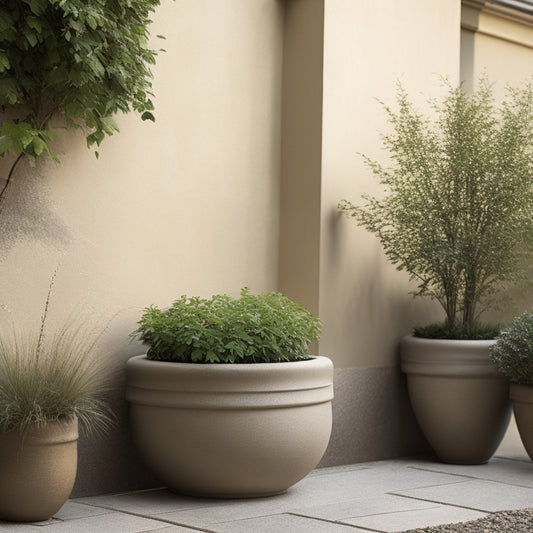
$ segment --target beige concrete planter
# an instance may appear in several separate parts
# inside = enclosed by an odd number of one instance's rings
[[[219,497],[251,497],[280,493],[301,479],[317,465],[327,447],[331,431],[332,415],[331,411],[333,366],[328,358],[320,357],[298,362],[246,364],[196,364],[150,361],[144,356],[136,356],[127,362],[127,399],[130,404],[130,422],[134,441],[148,465],[164,484],[174,491],[189,494]]]
[[[487,462],[497,449],[507,429],[511,412],[508,381],[498,373],[489,357],[489,346],[496,341],[464,341],[415,338],[410,336],[403,339],[401,343],[402,370],[407,374],[409,394],[412,406],[419,424],[429,443],[439,458],[445,462],[460,464],[481,464]]]
[[[510,391],[510,397],[513,402],[515,418],[522,442],[530,458],[533,460],[533,386],[520,385],[516,384],[511,384]]]
[[[48,519],[61,508],[70,495],[76,478],[77,464],[78,419],[76,418],[70,421],[50,423],[43,427],[32,428],[22,435],[16,430],[6,433],[0,433],[0,519],[14,521],[40,521]]]

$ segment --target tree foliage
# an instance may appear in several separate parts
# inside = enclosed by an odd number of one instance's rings
[[[434,111],[432,117],[425,117],[416,110],[400,86],[397,97],[398,111],[385,106],[392,128],[392,132],[383,136],[383,143],[393,162],[390,169],[367,157],[365,161],[387,191],[383,199],[364,195],[367,204],[359,207],[345,200],[338,206],[354,217],[357,222],[378,237],[388,258],[400,270],[405,270],[418,284],[417,293],[438,299],[446,313],[446,327],[452,330],[460,327],[467,338],[472,336],[479,315],[509,283],[516,282],[523,276],[526,263],[533,250],[533,82],[520,89],[508,88],[507,96],[500,106],[496,106],[491,85],[486,79],[480,79],[477,91],[468,94],[462,87],[449,86],[445,98],[430,101]]]
[[[147,47],[149,18],[160,0],[3,0],[0,4],[0,110],[2,114],[0,125],[0,156],[10,153],[18,160],[26,155],[32,165],[41,156],[54,156],[50,144],[55,132],[51,119],[57,115],[64,116],[69,127],[82,127],[87,130],[87,146],[99,145],[106,136],[119,130],[112,116],[119,111],[126,113],[132,110],[140,113],[143,120],[153,120],[153,110],[150,66],[155,63],[156,51]]]

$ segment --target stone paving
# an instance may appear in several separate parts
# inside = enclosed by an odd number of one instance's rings
[[[526,455],[515,457],[495,457],[487,465],[473,466],[446,465],[429,459],[407,458],[320,469],[316,470],[284,494],[272,497],[247,500],[214,500],[179,496],[164,489],[80,498],[68,501],[52,520],[34,524],[14,524],[0,521],[0,533],[185,533],[200,532],[223,533],[344,533],[399,532],[422,527],[475,520],[497,511],[533,507],[533,464]]]

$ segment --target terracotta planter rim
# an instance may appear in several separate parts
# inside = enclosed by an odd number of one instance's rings
[[[185,365],[194,368],[220,368],[229,367],[234,368],[265,367],[273,367],[277,365],[283,365],[283,367],[295,365],[309,364],[313,361],[320,360],[324,360],[329,361],[330,359],[324,356],[310,355],[305,359],[294,361],[271,362],[253,363],[198,363],[175,361],[166,361],[152,360],[148,359],[146,354],[139,354],[130,358],[129,360],[144,360],[159,364],[176,365]]]
[[[403,337],[400,345],[401,355],[401,367],[403,372],[411,374],[462,377],[472,376],[485,377],[499,377],[503,380],[507,379],[498,372],[495,365],[487,356],[489,347],[495,344],[496,340],[462,340],[428,339],[411,336]]]
[[[496,339],[450,339],[430,338],[414,336],[414,334],[409,334],[402,337],[402,342],[408,340],[413,343],[424,344],[428,343],[436,345],[443,344],[448,344],[453,345],[457,348],[461,348],[461,346],[470,346],[474,345],[488,347],[486,346],[490,346],[496,342]]]
[[[78,430],[78,418],[75,416],[68,419],[62,419],[48,422],[44,424],[33,424],[24,428],[17,427],[7,432],[3,432],[3,436],[21,440],[26,445],[58,444],[72,442],[78,440],[79,435]]]
[[[235,409],[242,410],[264,408],[262,409],[307,405],[329,402],[333,397],[333,365],[330,359],[323,357],[315,357],[311,360],[283,363],[233,364],[198,364],[152,361],[143,356],[135,356],[127,362],[127,379],[126,398],[130,403],[164,407],[179,405],[183,408],[192,409]]]
[[[143,387],[148,381],[150,389],[166,390],[176,390],[178,385],[180,391],[220,392],[286,391],[331,387],[333,372],[333,363],[329,358],[322,356],[314,356],[308,360],[279,363],[219,364],[206,364],[154,361],[147,359],[145,354],[129,358],[126,366],[128,387]]]
[[[527,403],[533,404],[533,385],[526,385],[515,383],[510,383],[510,396],[511,400],[518,402]]]

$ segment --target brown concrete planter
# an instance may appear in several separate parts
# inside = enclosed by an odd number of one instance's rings
[[[149,361],[144,355],[130,358],[127,364],[127,399],[130,404],[130,423],[134,441],[148,465],[163,483],[176,492],[205,496],[224,497],[251,497],[280,493],[301,479],[317,465],[328,445],[332,421],[331,402],[333,395],[333,364],[327,357],[316,357],[307,361],[276,363],[238,364],[201,364]]]
[[[76,418],[70,421],[50,423],[43,427],[35,427],[22,434],[17,430],[0,434],[0,519],[12,521],[42,521],[48,519],[61,508],[70,495],[76,478],[77,464],[78,419]]]
[[[499,374],[489,358],[489,346],[496,341],[471,341],[427,339],[408,336],[401,341],[401,359],[402,369],[407,375],[409,396],[417,420],[430,445],[442,461],[459,464],[481,464],[487,462],[496,450],[504,435],[510,419],[511,409],[508,380]]]
[[[510,391],[510,396],[513,403],[516,422],[522,442],[530,458],[533,460],[533,386],[520,385],[516,384],[511,384]]]

